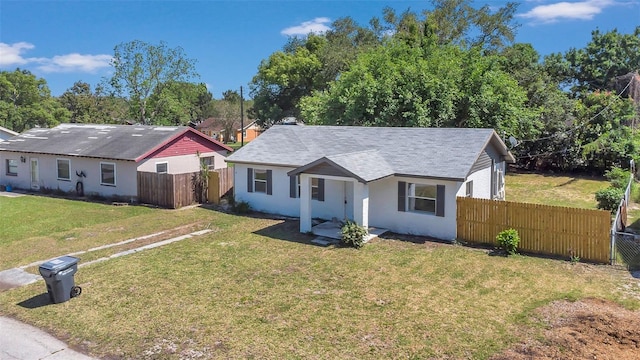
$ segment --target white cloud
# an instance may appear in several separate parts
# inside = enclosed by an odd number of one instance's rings
[[[330,19],[325,17],[319,17],[309,21],[304,22],[299,25],[290,27],[283,30],[281,32],[282,35],[292,36],[299,35],[307,35],[311,33],[317,34],[327,32],[331,28],[326,24],[330,23]]]
[[[615,1],[611,0],[586,0],[588,1],[570,2],[561,2],[545,5],[540,5],[533,8],[529,11],[525,13],[516,15],[520,17],[533,20],[535,22],[549,23],[558,21],[563,19],[570,20],[591,20],[596,15],[602,12],[604,8],[615,5]]]
[[[73,53],[64,55],[57,55],[50,58],[45,58],[25,57],[23,56],[26,51],[34,49],[35,45],[25,42],[20,42],[12,44],[0,43],[0,67],[36,65],[37,69],[44,72],[87,72],[92,73],[102,68],[110,66],[111,55],[93,55]]]
[[[40,61],[42,65],[38,66],[38,69],[44,72],[83,72],[94,73],[96,70],[110,66],[111,56],[109,55],[92,55],[73,53],[72,54],[62,55],[57,55],[50,59],[44,59]]]
[[[21,65],[25,64],[29,62],[29,60],[22,57],[22,53],[35,47],[33,44],[22,42],[15,43],[10,45],[5,43],[0,43],[0,66],[6,66]]]

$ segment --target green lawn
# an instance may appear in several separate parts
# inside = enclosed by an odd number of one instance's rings
[[[515,173],[507,173],[505,181],[506,191],[506,199],[513,201],[570,207],[589,208],[595,209],[597,205],[595,198],[595,193],[599,190],[609,186],[609,182],[603,178],[564,175],[532,174]]]
[[[81,296],[63,304],[40,306],[45,291],[43,282],[0,293],[0,311],[44,329],[98,357],[136,359],[222,358],[465,358],[484,359],[519,340],[524,328],[535,335],[543,329],[529,320],[530,311],[555,299],[577,299],[588,296],[615,300],[637,309],[640,302],[629,299],[630,292],[621,288],[629,279],[628,273],[614,268],[519,256],[509,258],[489,256],[486,251],[450,245],[401,241],[395,235],[372,242],[360,250],[309,245],[310,235],[297,233],[298,223],[232,215],[200,208],[173,211],[132,207],[128,209],[39,197],[37,203],[62,219],[62,214],[94,213],[74,228],[70,225],[48,235],[23,227],[12,232],[13,239],[0,245],[3,265],[25,263],[18,252],[6,255],[8,249],[30,250],[37,256],[43,239],[60,252],[69,243],[81,242],[85,246],[119,241],[135,235],[184,224],[192,227],[215,229],[212,233],[165,246],[81,268],[76,276],[76,283],[84,288]],[[52,222],[45,213],[32,218],[32,226],[41,227]],[[32,200],[28,197],[12,199],[11,208],[25,208]],[[4,215],[9,199],[0,198]],[[1,229],[12,224],[5,218],[0,220]],[[636,296],[640,296],[640,289],[630,287]]]

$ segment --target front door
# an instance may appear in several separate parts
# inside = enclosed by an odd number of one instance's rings
[[[343,191],[344,199],[344,218],[352,220],[354,219],[353,206],[353,182],[349,181],[343,181],[344,187],[344,193]]]
[[[39,168],[39,163],[37,158],[31,158],[30,161],[31,186],[31,188],[35,190],[39,190],[40,189]]]

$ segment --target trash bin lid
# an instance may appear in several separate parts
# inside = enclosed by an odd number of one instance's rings
[[[72,266],[78,262],[80,259],[72,256],[63,256],[58,258],[51,260],[40,265],[40,268],[50,271],[53,271],[66,268]]]

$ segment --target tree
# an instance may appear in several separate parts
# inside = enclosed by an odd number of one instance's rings
[[[610,92],[595,92],[588,95],[578,103],[576,110],[576,121],[575,125],[576,143],[581,145],[583,161],[582,167],[602,173],[613,166],[626,167],[630,160],[636,158],[640,149],[640,138],[632,132],[631,128],[624,124],[635,115],[634,103],[629,99],[623,99]]]
[[[621,34],[616,29],[602,34],[599,30],[592,31],[592,39],[583,50],[573,48],[566,52],[564,56],[569,65],[571,81],[574,86],[571,90],[578,95],[584,95],[591,91],[604,90],[612,90],[615,86],[613,82],[615,78],[636,71],[640,70],[640,26],[637,26],[632,34]]]
[[[182,48],[169,48],[165,42],[160,42],[157,46],[139,40],[135,40],[130,42],[118,44],[114,49],[114,56],[111,63],[114,69],[112,77],[108,80],[108,84],[113,94],[128,98],[130,109],[130,114],[142,124],[147,124],[155,122],[147,114],[149,100],[153,94],[160,98],[164,90],[170,83],[185,82],[198,76],[195,70],[195,60],[187,58]]]
[[[300,117],[299,101],[304,97],[310,95],[313,91],[326,89],[349,65],[361,52],[380,44],[380,31],[360,26],[352,19],[346,16],[333,22],[332,29],[322,35],[311,34],[303,38],[291,38],[282,50],[274,53],[266,60],[262,61],[250,85],[250,91],[254,101],[253,115],[263,127],[268,127],[286,116]]]
[[[54,126],[61,122],[69,121],[70,114],[55,98],[51,97],[49,89],[44,79],[38,78],[27,70],[16,69],[14,72],[0,71],[0,118],[2,126],[13,130],[17,132],[21,132],[37,126],[44,127]]]
[[[60,103],[71,113],[70,122],[75,123],[90,123],[95,122],[96,104],[95,98],[92,92],[89,84],[81,81],[77,81],[59,97]]]
[[[433,9],[423,11],[421,16],[414,12],[408,10],[399,16],[390,8],[384,9],[384,18],[395,34],[395,37],[406,41],[415,46],[424,42],[442,45],[452,44],[464,48],[476,47],[491,51],[497,51],[512,43],[515,37],[515,29],[519,26],[512,21],[518,5],[517,3],[507,2],[504,7],[493,10],[487,5],[477,9],[472,6],[472,0],[432,0]]]
[[[532,113],[525,108],[526,95],[515,80],[501,70],[495,57],[484,56],[477,50],[463,50],[456,46],[432,46],[424,49],[411,46],[403,41],[393,41],[381,47],[376,48],[360,56],[352,66],[326,92],[315,92],[313,96],[304,98],[301,103],[303,119],[308,122],[318,124],[345,125],[429,127],[490,127],[516,137],[530,133]]]
[[[212,100],[212,95],[207,89],[205,83],[196,84],[184,82],[167,82],[164,86],[153,93],[150,97],[148,103],[149,114],[154,124],[163,125],[187,125],[190,123],[196,123],[206,118],[208,106]]]

